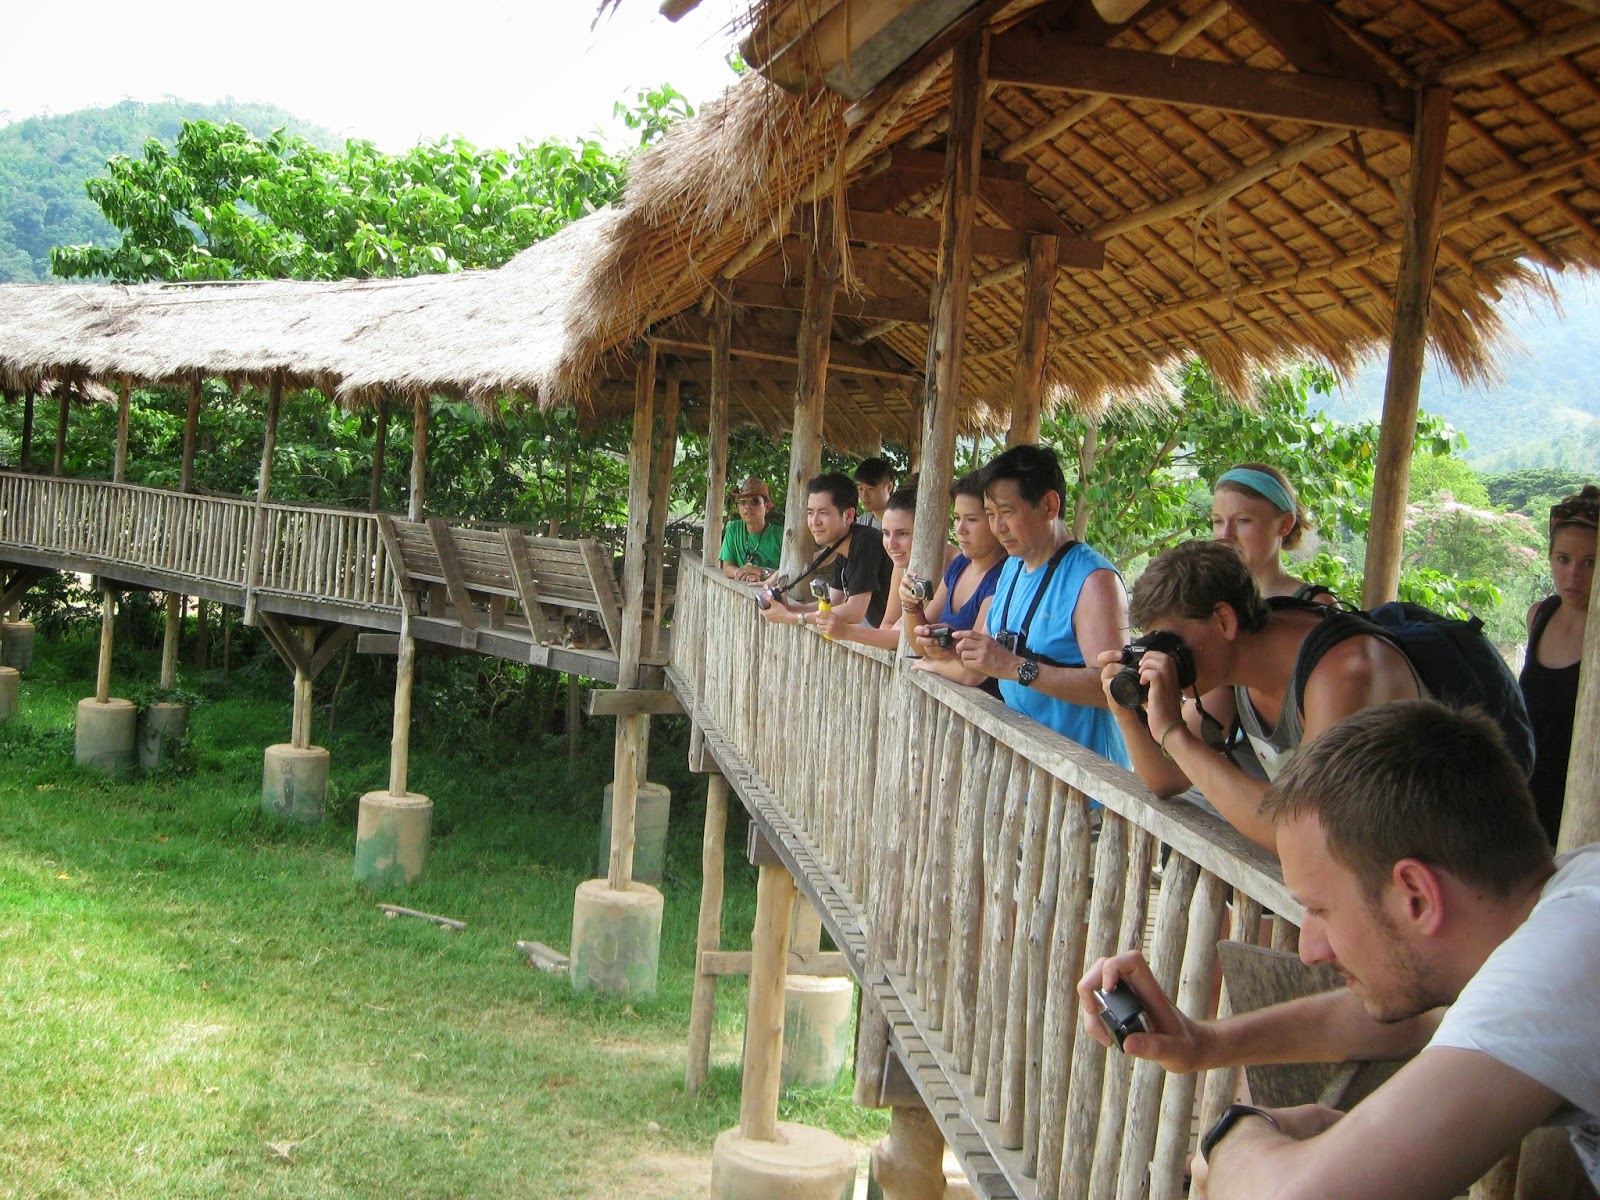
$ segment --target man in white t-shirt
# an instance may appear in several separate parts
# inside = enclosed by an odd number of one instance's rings
[[[1526,784],[1493,720],[1426,701],[1398,701],[1360,711],[1307,745],[1269,789],[1261,810],[1275,825],[1285,884],[1304,909],[1299,954],[1308,964],[1333,963],[1347,979],[1345,989],[1217,1021],[1195,1022],[1176,1011],[1136,950],[1094,963],[1079,987],[1088,1032],[1110,1046],[1093,992],[1125,980],[1143,1002],[1152,1031],[1127,1037],[1124,1050],[1175,1071],[1278,1062],[1410,1059],[1393,1078],[1346,1114],[1315,1106],[1269,1111],[1234,1104],[1207,1134],[1193,1166],[1194,1194],[1216,1200],[1256,1197],[1425,1200],[1458,1196],[1537,1126],[1564,1125],[1590,1181],[1600,1186],[1600,843],[1553,860]]]

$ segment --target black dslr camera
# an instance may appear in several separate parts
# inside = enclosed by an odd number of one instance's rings
[[[1121,1051],[1127,1035],[1149,1032],[1144,1008],[1138,997],[1125,981],[1119,981],[1111,991],[1096,989],[1093,995],[1101,1007],[1099,1017]]]
[[[1113,698],[1125,708],[1137,710],[1148,700],[1149,687],[1139,678],[1139,668],[1145,653],[1153,650],[1167,654],[1175,662],[1180,690],[1192,687],[1197,679],[1193,656],[1184,642],[1176,634],[1166,631],[1156,631],[1145,634],[1121,649],[1119,660],[1123,665],[1111,682],[1110,689]]]

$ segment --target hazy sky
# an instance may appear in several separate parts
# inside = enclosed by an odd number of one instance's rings
[[[3,20],[8,51],[0,76],[0,122],[132,100],[240,101],[271,102],[342,136],[365,137],[392,151],[448,133],[460,133],[481,146],[512,146],[521,140],[587,134],[612,124],[612,104],[645,88],[669,82],[698,104],[719,94],[733,78],[724,61],[735,40],[728,27],[739,0],[708,0],[676,26],[656,14],[658,0],[625,0],[593,29],[595,0],[449,0],[427,4],[365,0],[277,0],[258,6],[194,0],[15,0]]]

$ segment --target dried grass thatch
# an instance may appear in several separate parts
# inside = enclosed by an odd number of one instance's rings
[[[176,287],[0,287],[0,378],[13,386],[47,377],[171,379],[195,372],[256,381],[275,371],[355,403],[386,394],[525,395],[603,415],[627,407],[626,358],[642,335],[659,336],[693,415],[702,398],[705,364],[691,350],[705,297],[751,272],[792,286],[802,265],[802,242],[786,239],[811,201],[844,198],[905,148],[938,148],[949,109],[949,70],[936,61],[847,114],[847,102],[821,86],[795,96],[752,75],[635,161],[623,203],[587,218],[496,270],[406,280]],[[1410,143],[1402,134],[1343,130],[1146,101],[994,86],[983,110],[985,155],[1020,170],[1033,194],[1067,227],[1106,246],[1103,271],[1063,268],[1054,287],[1048,381],[1057,400],[1086,408],[1151,392],[1174,361],[1198,354],[1242,394],[1259,367],[1311,355],[1346,373],[1390,335]],[[1560,0],[1332,0],[1326,7],[1399,86],[1441,79],[1455,88],[1431,329],[1432,349],[1463,380],[1492,373],[1500,299],[1543,282],[1542,271],[1600,267],[1600,22]],[[863,368],[831,375],[826,436],[847,447],[907,436],[916,407],[927,325],[836,317],[835,336]],[[1017,265],[979,259],[968,324],[962,420],[969,431],[1005,422],[1023,301]],[[1211,0],[1177,0],[1117,32],[1110,45],[1277,71],[1293,66],[1239,11]],[[744,359],[735,379],[732,415],[778,433],[789,421],[791,368]],[[888,248],[859,252],[846,289],[861,296],[929,288],[937,265],[931,252]],[[793,333],[793,314],[753,309],[741,315],[741,332],[777,345]],[[928,189],[899,197],[889,212],[936,216],[940,197]],[[1034,15],[1034,5],[1015,3],[994,19],[997,30]],[[1004,212],[980,202],[979,222],[1003,228]],[[774,0],[763,13],[783,15],[793,0]]]

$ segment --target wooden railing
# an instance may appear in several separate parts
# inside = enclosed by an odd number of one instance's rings
[[[401,596],[373,513],[338,509],[268,504],[261,507],[261,571],[254,588],[259,591],[305,596],[359,607],[398,610]]]
[[[862,982],[898,1011],[890,1017],[931,1058],[1006,1179],[995,1195],[1177,1200],[1201,1107],[1214,1111],[1232,1094],[1233,1076],[1219,1071],[1203,1082],[1108,1052],[1078,1031],[1075,985],[1089,960],[1143,943],[1157,977],[1187,1013],[1203,1016],[1212,1002],[1219,932],[1254,942],[1264,904],[1277,914],[1276,940],[1287,941],[1299,914],[1270,857],[1186,800],[1158,801],[1130,774],[981,694],[895,663],[886,653],[830,644],[807,630],[759,621],[748,591],[686,561],[680,584],[672,676],[717,744],[771,796],[785,837],[817,868],[811,883],[844,891],[838,910],[862,913],[865,929],[853,955]]]

